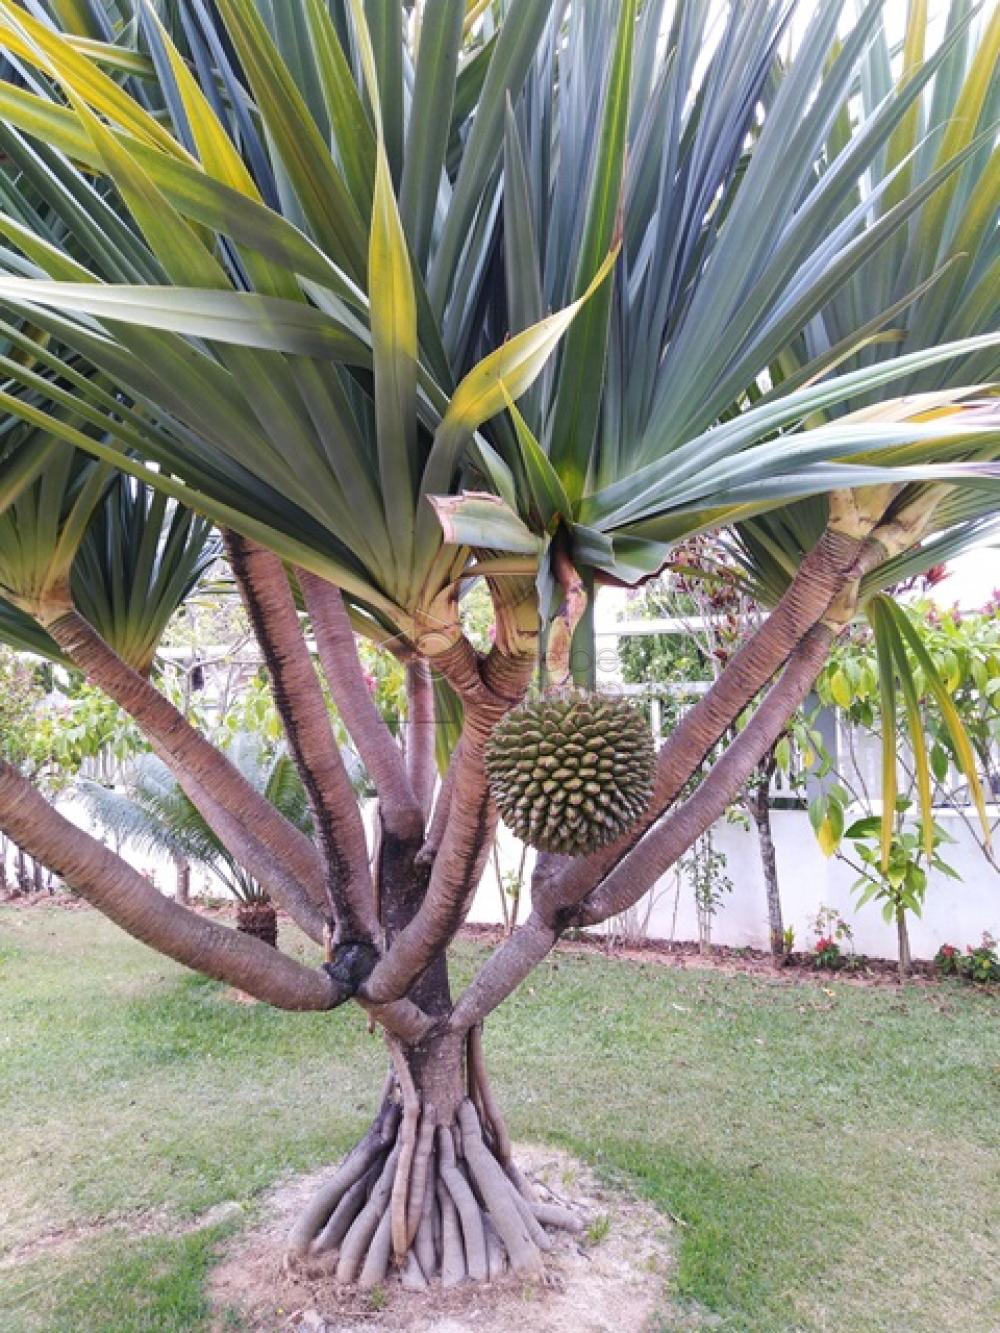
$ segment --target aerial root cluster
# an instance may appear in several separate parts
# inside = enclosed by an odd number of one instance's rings
[[[470,1080],[474,1096],[462,1100],[452,1125],[437,1125],[434,1108],[418,1099],[411,1081],[401,1080],[402,1097],[389,1092],[370,1131],[301,1213],[289,1238],[285,1261],[290,1268],[370,1290],[383,1282],[392,1267],[398,1268],[404,1288],[423,1291],[437,1278],[447,1288],[465,1280],[490,1281],[507,1271],[523,1276],[542,1276],[543,1254],[553,1245],[545,1226],[579,1232],[583,1225],[569,1210],[540,1200],[510,1158],[510,1141],[484,1079]]]

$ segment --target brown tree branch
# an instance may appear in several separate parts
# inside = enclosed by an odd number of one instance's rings
[[[416,1045],[425,1039],[440,1026],[440,1020],[429,1014],[410,999],[403,999],[382,1005],[373,1004],[356,993],[353,997],[365,1009],[373,1021],[379,1023],[388,1033],[409,1045]]]
[[[909,510],[889,521],[876,522],[877,505],[864,514],[851,498],[847,508],[858,521],[849,542],[825,540],[831,529],[805,559],[788,593],[815,575],[818,586],[797,604],[799,616],[812,616],[809,628],[802,626],[783,673],[748,724],[688,802],[632,845],[617,849],[611,874],[581,901],[572,880],[575,864],[541,854],[532,883],[533,913],[493,955],[455,1005],[449,1026],[463,1033],[497,1007],[548,953],[562,929],[572,924],[596,924],[629,907],[641,897],[713,821],[719,818],[776,742],[796,708],[804,701],[825,661],[832,641],[853,618],[860,578],[890,557],[918,540],[924,528],[910,520]],[[794,619],[785,614],[767,649],[773,656],[794,633]],[[753,698],[752,694],[733,713],[730,724]],[[778,606],[787,612],[793,603],[790,597]],[[676,789],[694,773],[697,763]],[[647,817],[642,826],[643,833],[651,823]],[[927,520],[924,506],[917,517]]]
[[[709,826],[722,816],[782,733],[795,710],[802,704],[827,658],[835,633],[827,624],[814,625],[790,657],[781,677],[775,682],[752,717],[691,796],[653,828],[585,900],[566,914],[563,925],[595,925],[633,905]]]
[[[689,800],[647,833],[592,894],[574,906],[563,910],[554,922],[535,912],[496,950],[455,1005],[449,1027],[463,1033],[494,1010],[550,952],[562,930],[571,925],[594,925],[629,907],[647,892],[655,882],[728,807],[781,732],[812,686],[828,654],[835,630],[823,624],[812,627],[790,658],[786,668],[748,724]]]
[[[481,664],[469,642],[463,637],[435,657],[434,663],[461,696],[464,708],[463,733],[453,762],[454,780],[446,827],[433,866],[426,894],[411,921],[401,930],[362,988],[361,994],[371,1001],[384,1002],[400,998],[451,939],[466,916],[482,874],[499,818],[489,792],[484,761],[485,744],[499,718],[523,697],[533,670],[533,658],[511,658],[494,650]]]
[[[506,999],[548,954],[558,940],[558,931],[533,911],[493,953],[455,1004],[449,1025],[452,1030],[463,1034],[482,1021]]]
[[[351,995],[322,970],[309,969],[269,945],[208,920],[160,893],[129,865],[85,831],[57,812],[15,768],[0,760],[0,826],[35,858],[50,867],[74,890],[132,936],[190,968],[231,985],[278,1008],[294,1010],[327,1010],[345,1001]]]
[[[325,906],[325,895],[322,889],[322,868],[317,855],[318,881],[309,882],[309,898],[304,898],[301,885],[289,866],[275,850],[260,841],[252,825],[248,827],[240,807],[233,809],[227,799],[220,799],[212,789],[195,779],[190,772],[175,773],[175,780],[230,853],[277,902],[286,909],[304,932],[316,943],[323,943],[325,938],[326,918],[318,903]],[[292,908],[289,903],[299,903],[298,907]]]
[[[417,657],[405,667],[405,675],[408,712],[406,731],[406,767],[410,785],[424,820],[430,814],[437,777],[435,746],[435,705],[432,673],[426,661]]]
[[[316,905],[324,899],[322,861],[310,840],[281,815],[209,741],[146,679],[123,663],[83,617],[71,609],[45,622],[49,633],[90,682],[100,688],[138,724],[190,800],[237,859],[293,917],[307,934],[319,943],[323,936],[323,918]]]
[[[325,700],[308,649],[283,563],[272,552],[230,531],[224,534],[228,556],[252,626],[269,671],[275,702],[308,797],[326,868],[325,885],[338,944],[352,942],[375,943],[378,931],[365,832],[355,794],[334,736]]]
[[[452,799],[446,831],[435,859],[425,897],[410,922],[400,931],[361,989],[364,997],[379,1004],[403,997],[410,987],[452,938],[466,916],[483,870],[497,822],[497,814],[488,789],[481,744],[464,743],[455,761],[455,790],[462,793],[461,800]]]
[[[431,864],[435,858],[440,847],[447,825],[455,780],[455,772],[460,746],[460,741],[454,751],[447,770],[440,784],[424,842],[420,850],[418,859],[421,864]]]
[[[306,570],[296,569],[296,574],[311,621],[321,665],[333,700],[378,794],[384,824],[394,835],[404,838],[415,836],[421,824],[420,807],[406,770],[402,753],[380,714],[368,688],[358,654],[355,634],[340,589]]]

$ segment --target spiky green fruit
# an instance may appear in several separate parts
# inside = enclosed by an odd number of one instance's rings
[[[494,730],[486,749],[485,760],[491,791],[506,825],[523,841],[540,850],[569,855],[587,854],[621,836],[636,822],[648,803],[652,788],[655,754],[651,734],[641,711],[626,699],[569,689],[524,702],[507,714]]]

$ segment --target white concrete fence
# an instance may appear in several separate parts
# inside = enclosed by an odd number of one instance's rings
[[[884,923],[879,905],[872,902],[857,911],[852,888],[857,873],[837,857],[827,859],[820,851],[805,810],[773,810],[772,823],[784,920],[795,932],[795,949],[811,949],[817,935],[812,924],[820,908],[834,908],[851,927],[855,952],[873,957],[896,958],[896,926]],[[940,809],[934,817],[956,842],[941,849],[945,859],[961,876],[961,882],[932,871],[929,876],[923,916],[908,918],[913,957],[931,958],[943,942],[963,947],[980,942],[984,930],[1000,937],[1000,873],[990,865],[960,814]],[[734,884],[712,921],[711,942],[732,947],[769,948],[767,905],[756,831],[722,821],[713,828],[714,846],[728,858],[725,872]],[[639,905],[634,917],[646,922],[648,938],[683,941],[698,940],[698,918],[693,888],[683,872],[670,871]],[[500,889],[491,863],[474,903],[470,919],[477,922],[500,922]],[[501,839],[501,871],[516,867],[519,847],[504,830]],[[522,920],[528,903],[521,903]]]

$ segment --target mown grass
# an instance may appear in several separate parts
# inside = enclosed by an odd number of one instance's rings
[[[537,974],[488,1026],[487,1053],[515,1136],[561,1143],[674,1218],[678,1258],[669,1295],[713,1311],[728,1330],[927,1330],[1000,1327],[1000,1240],[994,1183],[1000,1158],[1000,1007],[995,997],[956,986],[863,989],[835,981],[823,986],[564,955]],[[219,989],[158,958],[88,911],[0,909],[0,1256],[0,1329],[8,1333],[207,1329],[204,1282],[222,1238],[251,1217],[253,1201],[281,1174],[314,1168],[336,1158],[364,1127],[384,1071],[381,1054],[358,1012],[299,1017],[234,1003]],[[230,1199],[249,1205],[243,1216],[199,1228],[201,1214]],[[480,951],[463,945],[456,970],[466,974]],[[62,1230],[69,1236],[49,1249],[31,1243]]]

